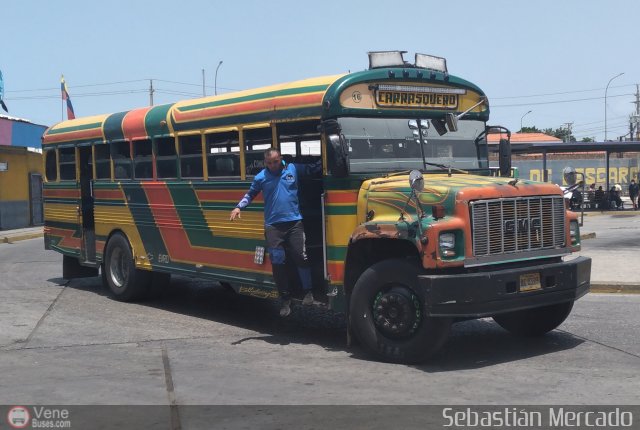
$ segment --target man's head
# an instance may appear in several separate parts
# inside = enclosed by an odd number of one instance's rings
[[[264,153],[264,162],[265,166],[271,173],[276,174],[280,172],[282,168],[282,158],[279,150],[273,148],[269,148]]]
[[[631,183],[634,184],[635,184],[635,180],[633,179],[631,179]]]

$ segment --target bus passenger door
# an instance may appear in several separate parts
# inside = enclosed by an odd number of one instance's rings
[[[88,263],[95,263],[96,257],[95,234],[94,211],[93,184],[92,180],[93,176],[93,164],[91,146],[79,147],[80,186],[81,196],[81,201],[79,211],[79,222],[82,228],[81,253],[81,261]]]

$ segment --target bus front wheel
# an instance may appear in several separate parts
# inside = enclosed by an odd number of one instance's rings
[[[145,297],[148,292],[152,272],[136,269],[130,245],[126,237],[119,233],[117,233],[112,236],[107,244],[106,251],[106,256],[104,264],[104,277],[107,285],[114,298],[121,301],[132,301],[139,300]]]
[[[418,287],[418,270],[415,263],[399,259],[390,259],[375,264],[365,270],[356,282],[350,299],[349,314],[351,329],[359,341],[371,352],[379,358],[385,361],[401,363],[417,363],[425,361],[439,349],[447,338],[452,322],[450,318],[433,318],[425,315],[424,306],[424,298]]]

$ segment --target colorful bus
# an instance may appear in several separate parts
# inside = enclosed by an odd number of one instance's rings
[[[470,318],[493,317],[498,324],[517,335],[538,336],[556,328],[570,313],[573,303],[590,288],[590,259],[565,257],[581,248],[577,216],[566,211],[559,187],[511,177],[509,139],[500,143],[500,178],[491,174],[486,136],[496,127],[488,126],[489,102],[480,88],[448,73],[445,59],[416,53],[414,64],[404,60],[402,51],[369,52],[370,67],[366,71],[303,80],[290,83],[61,122],[47,130],[43,138],[46,181],[44,185],[45,247],[63,253],[63,277],[96,276],[102,267],[103,282],[117,300],[141,300],[174,274],[202,277],[220,282],[239,293],[273,299],[278,298],[264,241],[263,202],[258,198],[244,210],[241,221],[229,222],[229,215],[263,166],[263,151],[272,147],[280,149],[287,162],[304,163],[323,162],[323,176],[302,181],[299,192],[317,305],[347,313],[349,340],[355,339],[380,359],[397,362],[422,362],[441,347],[453,322]],[[298,283],[296,270],[290,270],[291,282]]]

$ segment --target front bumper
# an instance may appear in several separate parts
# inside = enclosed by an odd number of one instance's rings
[[[484,317],[498,314],[577,300],[589,291],[590,285],[591,259],[586,257],[579,257],[573,260],[541,265],[484,272],[450,275],[419,275],[419,284],[425,295],[427,315],[435,317]],[[539,273],[541,289],[527,292],[520,292],[520,275]]]

